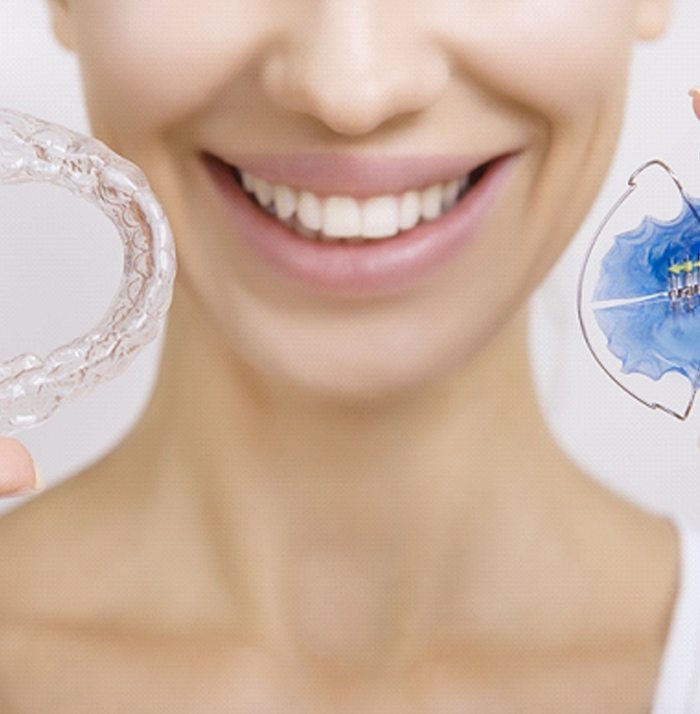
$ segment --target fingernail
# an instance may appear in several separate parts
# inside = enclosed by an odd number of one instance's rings
[[[43,473],[35,463],[35,482],[32,488],[33,492],[40,492],[44,490],[46,486],[45,480],[43,476]]]
[[[700,88],[696,87],[689,89],[688,95],[694,98],[699,97],[700,97]]]

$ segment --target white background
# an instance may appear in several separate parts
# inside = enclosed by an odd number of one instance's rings
[[[690,193],[700,196],[700,125],[693,118],[686,90],[700,83],[700,4],[695,0],[677,0],[673,26],[664,41],[639,46],[635,57],[626,126],[608,181],[577,238],[532,301],[532,338],[533,366],[545,415],[562,446],[595,477],[652,510],[683,515],[700,524],[700,409],[685,423],[643,407],[621,392],[595,365],[579,335],[575,309],[575,286],[584,250],[602,216],[624,188],[629,172],[651,157],[663,157],[683,179]],[[92,207],[53,187],[1,186],[0,197],[0,361],[29,350],[42,354],[88,329],[100,319],[116,292],[121,272],[121,247],[112,226]],[[20,109],[88,134],[77,63],[52,39],[44,0],[4,0],[0,22],[0,106]],[[162,338],[147,348],[124,375],[103,385],[85,399],[65,405],[47,424],[20,434],[51,485],[99,458],[124,436],[148,401],[158,367]],[[20,504],[17,498],[0,509]]]

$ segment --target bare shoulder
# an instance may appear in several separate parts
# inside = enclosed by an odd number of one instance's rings
[[[236,696],[245,697],[257,680],[269,678],[269,664],[254,651],[241,647],[238,628],[215,627],[208,613],[217,610],[218,596],[198,566],[202,550],[187,551],[187,540],[178,542],[170,529],[183,527],[172,501],[156,505],[148,480],[138,473],[130,484],[118,478],[122,474],[100,467],[80,473],[0,518],[0,540],[4,554],[0,575],[0,711],[4,714],[77,714],[168,711],[173,713],[251,711],[249,705],[232,706]],[[258,711],[281,711],[283,707],[253,707]]]
[[[232,610],[237,611],[221,584],[217,562],[207,533],[191,526],[197,519],[191,516],[189,492],[172,488],[172,473],[152,474],[124,459],[111,455],[0,518],[0,545],[3,555],[0,567],[0,622],[19,619],[111,628],[118,631],[147,630],[179,631],[196,623],[209,626],[214,618],[229,617]]]
[[[109,474],[98,466],[83,471],[23,504],[0,518],[0,546],[2,553],[0,580],[0,615],[3,619],[22,616],[49,617],[86,617],[99,602],[102,613],[110,598],[116,598],[115,580],[133,565],[138,529],[138,507],[128,489],[121,490],[109,481]]]

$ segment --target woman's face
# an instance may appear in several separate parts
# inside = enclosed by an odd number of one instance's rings
[[[423,383],[468,361],[521,305],[552,265],[587,212],[610,162],[622,116],[629,54],[635,39],[653,37],[664,29],[666,0],[257,0],[52,0],[57,35],[80,58],[90,118],[96,135],[144,169],[173,223],[179,259],[179,288],[189,291],[232,353],[261,374],[323,394],[358,398],[387,394]],[[424,190],[435,183],[465,177],[474,168],[502,156],[456,206],[428,225],[419,241],[405,233],[359,245],[311,244],[308,236],[276,244],[276,218],[249,204],[223,165],[203,160],[210,155],[277,185],[310,190],[304,216],[311,223],[329,195],[345,197],[321,218],[341,226],[372,224],[366,212],[371,203],[380,225],[396,206],[410,214],[411,189]],[[402,239],[410,250],[435,256],[417,260],[396,249]],[[380,249],[377,258],[348,258],[349,252]],[[365,200],[385,195],[398,195],[396,204]]]

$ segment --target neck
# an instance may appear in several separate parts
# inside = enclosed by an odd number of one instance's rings
[[[541,417],[530,374],[527,347],[527,308],[523,308],[462,369],[419,392],[374,404],[336,404],[310,400],[280,385],[267,386],[223,346],[187,294],[178,292],[173,306],[159,379],[147,410],[122,450],[131,462],[146,459],[166,489],[187,492],[186,505],[213,535],[231,597],[246,601],[257,637],[316,662],[371,667],[428,646],[431,640],[465,639],[493,646],[496,631],[516,622],[528,605],[539,570],[557,570],[561,590],[569,587],[561,556],[542,546],[604,501],[603,492],[569,462],[551,437]]]

